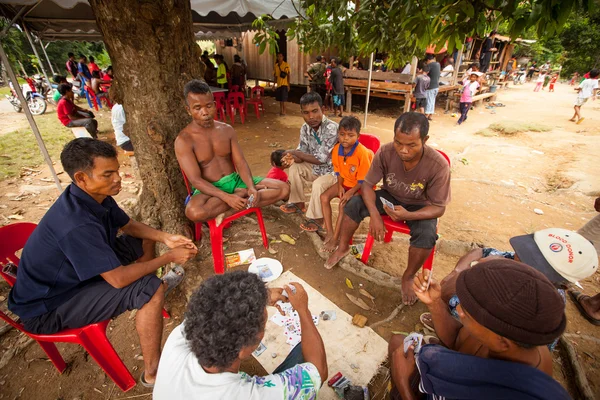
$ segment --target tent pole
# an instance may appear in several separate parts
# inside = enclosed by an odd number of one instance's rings
[[[12,66],[9,61],[3,47],[2,43],[0,43],[0,59],[5,66],[9,77],[13,84],[13,87],[18,97],[31,128],[36,138],[38,145],[43,156],[55,181],[56,185],[60,192],[63,190],[59,179],[54,168],[50,157],[44,143],[37,125],[29,108],[21,87],[18,81]]]
[[[369,75],[367,92],[366,97],[365,111],[364,122],[363,126],[366,127],[367,125],[368,108],[369,104],[371,85],[372,72],[373,70],[374,53],[371,53],[369,67]]]
[[[45,47],[40,37],[38,37],[38,39],[40,43],[40,45],[45,56],[48,64],[49,65],[53,76],[56,75],[54,69],[46,51],[46,45]],[[51,82],[48,82],[49,85],[51,85]]]
[[[39,63],[44,76],[48,85],[51,85],[51,81],[49,79],[43,64],[42,59],[41,59],[32,39],[28,29],[27,28],[25,24],[23,24],[23,28],[26,35],[32,48],[37,59]]]
[[[457,54],[457,58],[455,62],[454,70],[452,78],[452,85],[456,85],[457,83],[458,75],[460,67],[462,63],[463,51],[463,47],[461,47]]]

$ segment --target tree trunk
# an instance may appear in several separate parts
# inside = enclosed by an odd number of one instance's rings
[[[186,82],[193,78],[202,78],[199,61],[201,55],[193,34],[190,0],[89,0],[114,69],[117,88],[122,95],[127,121],[124,132],[130,136],[133,144],[143,186],[140,196],[141,215],[144,221],[156,228],[173,233],[183,233],[183,227],[189,223],[185,216],[183,203],[186,193],[173,144],[178,133],[191,120],[186,111],[182,91]]]

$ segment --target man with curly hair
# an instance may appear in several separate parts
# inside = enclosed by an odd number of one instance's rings
[[[194,293],[189,303],[184,322],[173,330],[165,345],[160,362],[153,396],[154,400],[203,399],[259,399],[263,400],[280,399],[315,399],[322,383],[327,379],[328,372],[324,345],[309,311],[307,293],[299,283],[292,283],[294,290],[288,286],[284,286],[291,304],[299,315],[302,332],[302,342],[295,347],[281,365],[268,376],[251,376],[239,371],[242,361],[249,358],[260,343],[265,333],[265,327],[268,316],[266,305],[273,306],[277,300],[286,301],[281,288],[268,289],[257,275],[242,271],[214,276],[205,281]]]

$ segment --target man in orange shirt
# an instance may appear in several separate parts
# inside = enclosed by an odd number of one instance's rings
[[[338,245],[343,208],[352,197],[360,194],[360,188],[369,170],[373,157],[373,153],[359,142],[361,123],[355,116],[345,116],[340,122],[338,132],[338,139],[339,143],[335,145],[332,151],[332,162],[338,183],[333,185],[320,196],[326,230],[327,234],[321,251],[333,253]],[[335,231],[333,230],[331,200],[337,197],[340,199],[337,221]]]

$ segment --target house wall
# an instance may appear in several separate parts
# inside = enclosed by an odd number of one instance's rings
[[[248,66],[247,72],[247,76],[250,81],[256,79],[266,81],[275,81],[274,73],[275,56],[269,54],[267,49],[261,56],[258,51],[258,47],[253,42],[255,32],[251,31],[247,31],[239,41],[240,45],[231,47],[221,47],[222,41],[215,41],[217,53],[223,55],[229,67],[233,64],[233,56],[238,53],[246,62]],[[306,86],[310,85],[308,79],[305,75],[308,65],[314,62],[318,53],[313,54],[309,54],[301,52],[295,39],[291,40],[287,39],[287,61],[290,66],[290,83],[293,85]],[[320,53],[327,58],[331,57],[334,52],[330,51]]]

